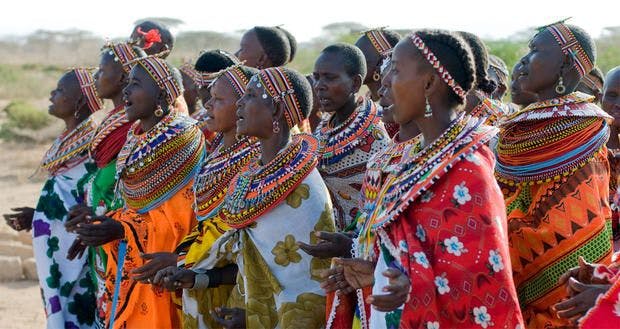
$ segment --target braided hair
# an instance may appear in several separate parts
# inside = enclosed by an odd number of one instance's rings
[[[293,61],[295,57],[297,51],[298,45],[295,37],[287,30],[283,28],[278,26],[277,28],[285,34],[289,42],[290,50],[290,56],[288,61],[289,63]]]
[[[474,57],[476,74],[476,84],[475,88],[480,90],[488,94],[492,93],[497,87],[497,83],[488,77],[489,59],[487,48],[481,39],[474,34],[462,31],[458,31],[457,34],[466,41],[471,50]]]
[[[426,45],[435,55],[441,63],[444,68],[449,72],[452,77],[461,87],[466,92],[470,91],[474,86],[476,79],[476,74],[475,63],[470,48],[462,38],[451,32],[444,30],[430,30],[426,29],[417,31],[414,33],[421,38]],[[464,100],[459,97],[455,92],[450,89],[449,97],[452,104],[463,104]]]

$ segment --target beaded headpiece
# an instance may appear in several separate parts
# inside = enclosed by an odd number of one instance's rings
[[[276,102],[284,102],[284,113],[287,123],[291,128],[300,123],[303,119],[303,115],[301,111],[301,107],[289,78],[283,70],[279,67],[273,67],[271,68],[263,69],[255,76],[251,80],[258,79],[257,87],[263,87],[272,99]],[[263,94],[263,98],[267,98],[267,95]]]
[[[174,104],[177,98],[182,94],[183,90],[181,86],[179,86],[172,73],[172,70],[164,60],[156,56],[151,55],[134,60],[132,64],[135,63],[143,67],[151,77],[166,94],[166,99],[168,104]]]
[[[245,74],[238,68],[242,65],[240,64],[229,67],[218,74],[218,78],[225,77],[232,86],[235,91],[239,97],[243,96],[246,90],[246,86],[248,85],[249,81]]]
[[[91,69],[85,68],[73,68],[72,70],[75,74],[79,83],[82,94],[84,95],[87,101],[88,106],[91,112],[95,112],[99,110],[103,107],[103,102],[97,93],[95,86],[93,74]]]
[[[114,43],[107,41],[102,48],[102,50],[107,50],[110,55],[114,56],[114,61],[120,63],[127,74],[129,72],[131,68],[130,63],[140,56],[132,49],[133,43],[125,42],[118,43]]]
[[[593,69],[594,65],[581,45],[572,32],[564,23],[567,19],[541,28],[538,30],[546,30],[551,33],[561,48],[562,52],[572,58],[573,64],[577,70],[580,78],[584,76]]]
[[[194,66],[190,63],[186,62],[179,67],[179,70],[188,76],[197,85],[199,85],[199,81],[200,77],[198,72],[196,71]]]
[[[466,95],[466,91],[462,88],[445,68],[441,64],[439,60],[430,49],[426,45],[422,39],[418,35],[414,33],[410,37],[414,45],[419,49],[430,64],[436,69],[440,76],[443,80],[454,92],[460,99],[464,100]]]
[[[591,72],[582,77],[581,82],[585,85],[592,90],[595,90],[602,91],[603,87],[603,83],[591,73],[595,70],[592,70]]]
[[[384,55],[388,51],[393,48],[390,43],[385,36],[384,31],[386,27],[380,27],[382,28],[373,29],[363,32],[366,37],[367,37],[375,49],[380,55]]]

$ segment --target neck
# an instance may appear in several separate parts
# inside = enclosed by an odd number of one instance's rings
[[[66,131],[71,131],[75,129],[82,121],[78,119],[73,116],[69,117],[71,118],[67,118],[63,119],[65,126]]]
[[[618,127],[613,126],[612,125],[610,129],[611,131],[610,137],[606,145],[610,149],[619,149],[620,147],[620,139],[619,135],[620,131],[619,131]]]
[[[399,133],[398,137],[400,142],[403,142],[411,139],[414,138],[420,134],[420,130],[417,125],[415,121],[411,121],[402,125],[400,125],[399,129]]]
[[[346,121],[351,115],[355,110],[357,108],[355,100],[355,97],[351,97],[345,104],[345,105],[336,111],[333,117],[333,125],[336,126]]]
[[[117,108],[124,104],[122,92],[117,93],[119,94],[114,95],[111,99],[113,103],[114,108]]]
[[[289,143],[290,139],[290,134],[288,129],[282,129],[278,134],[274,134],[267,138],[261,139],[260,138],[261,157],[261,163],[264,165],[268,163],[274,159],[280,150],[281,150]]]
[[[447,130],[451,123],[457,116],[457,114],[455,110],[449,107],[444,107],[440,106],[438,107],[433,107],[433,116],[429,118],[423,118],[416,121],[417,125],[424,139],[422,147],[425,147],[433,143],[443,132]]]
[[[366,85],[370,92],[370,96],[373,101],[378,101],[380,97],[379,96],[378,91],[380,87],[380,83],[377,81],[371,81],[366,84]]]
[[[146,132],[152,129],[163,117],[157,117],[153,114],[151,117],[140,119],[140,125],[142,129],[143,132]]]
[[[224,148],[228,148],[232,146],[237,141],[236,136],[236,128],[232,129],[228,130],[230,131],[222,132],[223,142],[223,144]]]

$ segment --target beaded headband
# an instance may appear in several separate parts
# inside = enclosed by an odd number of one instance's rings
[[[600,80],[596,79],[593,79],[594,76],[590,73],[589,73],[582,77],[581,82],[585,85],[592,90],[595,90],[602,91],[603,87],[603,85]]]
[[[440,76],[443,80],[454,92],[460,99],[464,100],[466,96],[466,92],[456,81],[450,74],[441,64],[439,60],[418,35],[414,33],[410,37],[414,45],[419,49],[430,64],[436,69]]]
[[[381,55],[393,48],[385,36],[384,31],[385,27],[380,27],[382,28],[374,29],[363,32],[365,36],[369,39],[371,43],[376,50]]]
[[[288,125],[291,128],[298,124],[304,119],[301,111],[301,107],[296,96],[293,86],[285,72],[279,67],[273,67],[271,68],[263,69],[257,75],[252,78],[258,78],[258,83],[257,87],[263,86],[269,95],[276,102],[284,102],[284,114]],[[267,94],[262,97],[266,98]]]
[[[248,85],[249,81],[245,74],[239,68],[242,64],[238,64],[230,67],[219,73],[218,77],[225,77],[232,86],[235,91],[239,97],[243,96],[246,90],[246,86]]]
[[[99,110],[103,107],[103,102],[97,93],[95,86],[94,78],[91,69],[85,68],[73,68],[72,70],[75,74],[79,83],[82,94],[86,97],[87,103],[91,113],[95,112]]]
[[[165,92],[167,103],[172,105],[181,94],[183,90],[178,84],[173,75],[172,70],[164,60],[156,56],[152,55],[135,59],[132,63],[136,63],[143,67],[160,88]]]
[[[217,72],[206,72],[196,71],[197,75],[196,83],[198,87],[206,87],[212,84],[217,77]]]
[[[121,63],[122,66],[126,73],[129,73],[131,67],[129,66],[131,62],[138,58],[138,54],[132,48],[133,44],[127,42],[117,43],[113,43],[108,40],[102,49],[109,49],[108,53],[114,57],[114,61]]]
[[[185,63],[179,67],[179,70],[188,76],[197,85],[199,85],[199,78],[200,80],[199,74],[191,63]]]
[[[573,59],[573,63],[579,74],[580,78],[583,77],[593,69],[594,65],[581,45],[567,26],[562,22],[555,23],[545,27],[545,29],[551,33],[561,48],[562,52]]]

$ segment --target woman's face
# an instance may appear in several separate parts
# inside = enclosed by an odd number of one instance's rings
[[[234,55],[241,61],[245,61],[245,65],[251,67],[258,68],[262,68],[262,58],[266,54],[262,46],[259,41],[255,31],[252,29],[243,34],[240,43],[240,49]]]
[[[49,99],[51,103],[48,109],[49,114],[61,119],[71,118],[71,116],[75,116],[76,112],[80,109],[80,100],[82,96],[77,78],[74,73],[68,72],[60,78],[55,89],[51,91]]]
[[[262,85],[256,79],[252,79],[248,85],[245,93],[237,102],[237,134],[242,135],[260,138],[270,138],[273,134],[273,125],[275,108],[271,97],[266,92]]]
[[[602,108],[610,115],[614,118],[613,126],[620,127],[620,68],[617,68],[609,74],[607,76],[603,90],[603,95],[601,101]]]
[[[155,82],[141,65],[135,65],[129,75],[129,80],[127,85],[123,90],[123,98],[125,102],[125,108],[127,117],[130,121],[149,119],[153,117],[158,104],[161,105],[159,101],[162,92]]]
[[[394,121],[393,112],[395,107],[392,95],[391,86],[392,73],[391,68],[391,62],[385,69],[381,81],[381,86],[378,91],[380,98],[379,103],[383,109],[382,118],[383,123],[393,123]]]
[[[517,62],[514,67],[512,73],[512,79],[510,87],[511,97],[513,103],[522,106],[526,106],[537,101],[538,101],[538,95],[534,93],[527,91],[523,90],[520,78],[525,67],[520,63],[522,62]]]
[[[551,33],[545,30],[539,33],[533,38],[529,44],[530,52],[520,59],[521,66],[519,74],[516,81],[518,82],[522,91],[537,94],[554,89],[557,83],[565,61],[565,56]]]
[[[207,115],[206,122],[207,127],[210,131],[217,132],[227,132],[236,128],[237,114],[236,115],[237,109],[236,103],[239,98],[229,81],[224,77],[219,77],[210,88],[211,97],[205,105]]]
[[[346,71],[343,59],[337,53],[322,53],[315,62],[313,74],[314,83],[313,87],[318,99],[321,110],[325,112],[336,112],[344,107],[351,99],[359,89],[360,85],[355,83],[354,78],[350,76]]]
[[[393,53],[390,73],[391,75],[391,90],[394,103],[393,113],[394,121],[399,124],[403,125],[408,123],[415,119],[424,117],[425,107],[425,76],[429,73],[424,68],[424,59],[408,38],[399,42],[395,48]]]
[[[124,71],[121,63],[114,61],[114,55],[110,55],[108,51],[104,51],[101,56],[98,72],[95,75],[95,87],[100,97],[104,99],[111,99],[117,96],[121,92],[125,86],[125,71]]]

